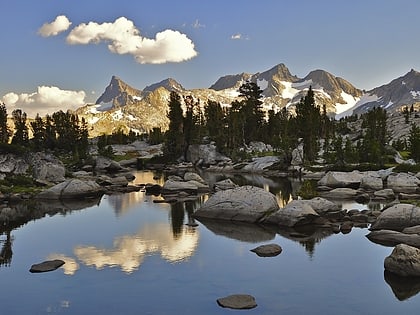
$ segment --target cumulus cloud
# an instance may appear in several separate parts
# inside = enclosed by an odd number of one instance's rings
[[[160,64],[170,62],[180,62],[188,60],[198,55],[194,43],[186,35],[174,30],[165,30],[156,34],[155,38],[147,38],[142,36],[132,21],[124,17],[120,17],[111,23],[107,22],[99,24],[95,22],[83,23],[73,28],[67,37],[67,43],[75,45],[98,44],[104,42],[108,43],[108,49],[112,52],[118,54],[131,54],[139,64]]]
[[[75,109],[86,104],[85,100],[86,94],[84,91],[79,91],[63,90],[54,86],[39,86],[36,92],[30,93],[25,93],[17,94],[13,92],[8,93],[3,96],[2,100],[10,111],[18,108],[27,113],[28,117],[35,117],[38,112],[42,116],[61,110],[65,111],[69,109]]]
[[[45,23],[38,31],[38,32],[41,36],[46,37],[55,36],[62,32],[66,31],[70,26],[72,24],[69,20],[65,15],[61,15],[56,17],[56,18],[53,22],[49,23]]]

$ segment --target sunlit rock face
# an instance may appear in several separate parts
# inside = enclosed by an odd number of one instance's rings
[[[194,229],[184,228],[175,235],[168,224],[156,224],[141,229],[137,234],[131,235],[126,235],[115,239],[112,249],[99,248],[95,246],[78,246],[74,248],[74,252],[78,260],[88,266],[93,266],[98,269],[102,269],[108,267],[119,267],[124,273],[131,273],[139,268],[146,257],[150,255],[158,254],[164,259],[171,263],[182,261],[192,257],[198,245],[199,236],[198,231]]]

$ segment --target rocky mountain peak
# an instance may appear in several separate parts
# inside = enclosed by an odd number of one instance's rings
[[[209,88],[218,91],[226,89],[239,88],[241,84],[248,80],[250,80],[252,76],[251,74],[243,72],[244,73],[233,75],[227,75],[220,78]]]
[[[366,101],[356,104],[357,108],[355,108],[354,113],[359,114],[367,111],[374,107],[382,107],[392,112],[397,111],[402,107],[420,103],[420,72],[411,69],[411,71],[404,75],[393,80],[389,83],[373,89],[367,92],[368,97],[366,97]]]
[[[289,82],[295,82],[299,80],[300,79],[296,76],[291,74],[289,70],[286,66],[285,64],[281,63],[266,71],[262,73],[257,75],[260,80],[263,79],[268,81],[273,80]]]
[[[160,87],[163,87],[169,91],[181,92],[186,90],[184,88],[182,85],[172,78],[168,78],[166,79],[161,81],[157,83],[145,87],[143,91],[148,92],[154,91],[155,90]]]
[[[127,104],[127,102],[133,102],[133,96],[137,96],[140,97],[142,93],[141,91],[132,87],[126,83],[116,76],[114,75],[111,79],[110,83],[100,97],[97,99],[96,104],[105,104],[112,103],[113,107],[118,107],[123,106]]]

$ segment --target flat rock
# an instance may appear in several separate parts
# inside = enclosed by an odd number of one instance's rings
[[[399,244],[406,244],[420,249],[420,234],[409,234],[391,230],[379,230],[377,231],[373,231],[369,233],[366,237],[371,241],[375,243],[387,246],[395,246]]]
[[[57,259],[55,260],[45,261],[41,263],[32,265],[29,271],[32,273],[39,273],[53,271],[59,268],[66,263],[62,260]]]
[[[388,199],[393,199],[395,198],[395,194],[393,190],[389,188],[385,189],[382,189],[374,192],[374,197]]]
[[[257,304],[254,297],[250,295],[244,294],[236,294],[217,299],[217,302],[221,307],[235,309],[250,309],[254,308],[258,305]]]
[[[327,186],[333,188],[359,188],[361,181],[364,176],[364,174],[358,171],[348,172],[340,172],[330,171],[321,178],[318,182],[318,186]]]
[[[85,198],[96,197],[101,195],[105,192],[102,187],[94,181],[90,180],[85,181],[80,179],[71,179],[64,182],[58,184],[38,194],[36,198],[43,199],[62,199]]]
[[[278,255],[282,252],[282,248],[279,245],[275,244],[268,244],[266,245],[262,245],[255,248],[250,251],[255,253],[260,257],[273,257]]]
[[[321,194],[324,198],[325,197],[333,199],[354,199],[358,195],[358,191],[354,189],[350,188],[335,188],[335,189],[325,192]]]

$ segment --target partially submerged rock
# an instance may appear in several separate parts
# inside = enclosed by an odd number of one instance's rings
[[[283,208],[280,209],[265,219],[263,223],[269,223],[278,225],[283,226],[292,227],[298,225],[308,224],[314,221],[319,215],[311,206],[307,201],[301,200],[293,200]]]
[[[194,217],[199,218],[217,219],[248,222],[257,222],[269,214],[277,211],[279,208],[277,201],[274,195],[267,191],[261,188],[252,186],[242,186],[230,190],[218,191],[213,195],[195,212]]]
[[[221,307],[235,309],[251,309],[256,307],[257,305],[255,298],[253,296],[245,294],[234,294],[236,295],[232,295],[225,297],[217,299],[217,302]]]
[[[71,179],[64,182],[58,184],[40,193],[36,197],[39,199],[72,199],[83,198],[96,197],[101,195],[105,192],[102,187],[94,181],[90,180],[86,181],[79,179]]]
[[[276,244],[269,244],[265,245],[262,245],[257,247],[253,249],[250,251],[255,253],[260,257],[273,257],[279,255],[282,251],[282,247]]]
[[[385,270],[389,271],[395,274],[406,277],[409,276],[420,277],[420,249],[404,244],[398,244],[392,252],[390,256],[386,257],[384,263]]]
[[[362,179],[364,175],[360,171],[346,172],[338,172],[330,171],[322,178],[318,182],[318,186],[325,186],[333,188],[359,188]]]
[[[400,244],[406,244],[415,247],[420,248],[420,234],[413,234],[403,233],[398,231],[388,230],[379,230],[377,231],[373,231],[369,233],[366,237],[371,241],[375,243],[387,246],[394,246]]]
[[[55,260],[45,261],[41,263],[32,265],[29,271],[32,273],[39,273],[53,271],[59,268],[66,263],[62,260],[57,259]]]
[[[372,224],[371,230],[377,230],[384,229],[400,231],[407,227],[418,225],[420,225],[420,208],[410,204],[399,203],[401,204],[396,204],[388,208],[381,213],[373,225]]]

